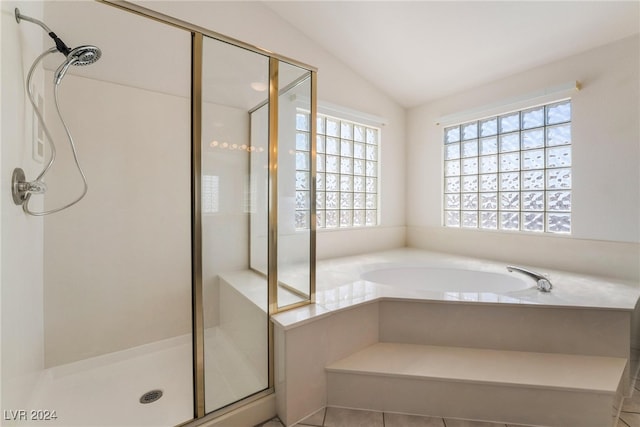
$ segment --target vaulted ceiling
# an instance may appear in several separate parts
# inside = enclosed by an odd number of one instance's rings
[[[267,1],[265,5],[404,106],[410,107],[538,66],[627,37],[640,31],[640,2],[635,1],[313,1]]]

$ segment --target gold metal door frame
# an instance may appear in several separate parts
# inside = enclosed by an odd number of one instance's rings
[[[315,196],[316,188],[317,68],[301,62],[184,21],[126,1],[118,0],[95,0],[95,1],[190,32],[192,37],[191,56],[192,65],[191,76],[191,198],[192,212],[191,219],[192,241],[192,312],[194,395],[194,419],[187,421],[181,425],[199,425],[272,393],[274,386],[274,363],[273,324],[270,319],[275,313],[315,302],[316,294],[315,272],[316,268],[316,217]],[[205,405],[204,362],[204,317],[203,294],[201,197],[202,125],[202,108],[203,48],[205,36],[269,57],[269,189],[268,308],[269,364],[268,388],[225,407],[207,414]],[[280,62],[285,62],[309,71],[311,80],[311,169],[310,290],[309,300],[279,309],[277,298],[278,277],[277,272],[277,201],[278,105],[278,71]]]

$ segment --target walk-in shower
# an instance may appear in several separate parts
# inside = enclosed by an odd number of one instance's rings
[[[12,193],[14,203],[22,206],[24,212],[33,216],[42,216],[52,214],[68,208],[76,204],[86,195],[88,188],[87,179],[78,159],[77,150],[71,133],[60,111],[58,89],[67,71],[71,65],[78,66],[83,66],[91,64],[99,60],[102,54],[99,48],[89,45],[84,45],[71,49],[46,25],[40,20],[21,14],[19,9],[15,8],[14,13],[17,24],[23,20],[33,23],[41,27],[54,41],[56,46],[48,49],[36,58],[29,70],[25,85],[29,100],[39,121],[48,142],[50,151],[49,160],[46,165],[33,181],[26,181],[26,176],[22,168],[15,168],[12,175]],[[55,107],[58,117],[63,126],[73,154],[75,165],[83,183],[82,193],[75,199],[60,207],[43,211],[34,211],[29,208],[29,202],[32,195],[46,193],[47,187],[43,179],[55,162],[56,154],[56,146],[34,97],[32,81],[35,70],[45,57],[56,52],[62,53],[66,58],[55,71],[53,93],[54,93]]]
[[[309,303],[314,297],[314,217],[315,68],[132,3],[117,1],[2,2],[3,87],[15,88],[16,138],[3,139],[4,172],[20,166],[33,181],[15,179],[29,205],[25,212],[44,213],[68,204],[71,195],[84,193],[71,146],[58,143],[55,167],[48,164],[54,149],[48,149],[46,158],[37,159],[31,154],[36,127],[46,121],[47,140],[63,140],[71,128],[91,189],[80,202],[58,214],[32,217],[11,205],[3,219],[2,240],[20,243],[2,254],[22,262],[3,263],[3,276],[13,274],[17,279],[2,282],[2,409],[37,408],[55,410],[57,419],[46,422],[52,426],[169,426],[214,421],[223,425],[255,425],[275,415],[275,379],[272,313]],[[238,411],[251,412],[260,408],[261,418],[238,423],[226,421]],[[61,40],[89,40],[105,54],[88,45],[69,49]],[[188,4],[212,13],[219,6],[213,1]],[[14,156],[4,156],[10,141],[19,146]],[[33,331],[15,335],[8,325]],[[45,182],[48,188],[43,196],[34,195]],[[148,6],[172,8],[169,1]],[[65,123],[59,121],[57,108],[64,113]],[[99,60],[93,67],[75,67]]]

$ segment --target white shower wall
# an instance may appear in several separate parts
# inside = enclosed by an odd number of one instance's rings
[[[34,179],[42,166],[32,158],[32,144],[33,114],[26,97],[24,79],[31,63],[43,49],[41,29],[32,25],[17,25],[14,15],[14,8],[19,7],[22,13],[38,18],[42,17],[42,3],[1,1],[1,54],[2,86],[0,171],[2,175],[1,204],[1,277],[0,282],[1,318],[0,371],[2,408],[16,410],[26,407],[27,400],[44,362],[43,313],[43,219],[26,217],[20,208],[13,203],[9,184],[12,171],[16,167],[23,168],[28,179]],[[37,73],[34,79],[36,92],[42,93],[42,73]],[[33,203],[34,208],[42,207],[39,203]]]
[[[191,323],[190,102],[185,98],[67,74],[60,88],[61,108],[76,141],[79,157],[89,183],[89,191],[82,201],[68,210],[45,218],[44,227],[45,335],[46,367],[53,366],[189,333]],[[49,99],[47,117],[60,149],[58,160],[48,179],[46,208],[54,208],[79,193],[81,182],[74,168],[64,135]],[[52,73],[47,71],[46,85],[51,85]]]

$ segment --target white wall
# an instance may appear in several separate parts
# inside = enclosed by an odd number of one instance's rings
[[[302,34],[259,1],[233,2],[229,1],[203,2],[184,1],[178,2],[154,1],[134,1],[143,6],[181,19],[308,64],[318,68],[318,102],[325,102],[385,118],[388,124],[382,128],[381,177],[380,181],[381,207],[381,226],[374,229],[363,228],[346,231],[319,231],[317,238],[317,255],[320,259],[404,246],[405,240],[405,110],[378,89],[355,73],[343,63]]]
[[[80,161],[87,176],[89,192],[76,206],[44,218],[44,274],[45,366],[49,367],[189,333],[191,329],[190,102],[188,89],[181,94],[138,87],[138,74],[147,74],[155,78],[183,82],[190,81],[190,63],[188,56],[172,62],[170,77],[157,64],[129,61],[128,54],[131,48],[152,51],[158,40],[146,38],[151,34],[184,51],[190,50],[190,34],[95,2],[49,2],[44,5],[46,22],[70,45],[94,43],[102,49],[103,57],[88,67],[73,67],[59,86],[60,108],[75,141]],[[58,149],[57,161],[47,177],[46,209],[55,208],[75,198],[81,190],[81,181],[71,157],[68,142],[53,106],[52,71],[47,71],[45,82],[47,90],[46,117]],[[138,70],[129,81],[87,78],[86,73],[113,69]],[[116,22],[120,33],[127,33],[127,40],[105,38],[103,26],[113,25],[108,32],[112,32]],[[53,69],[64,59],[57,54],[46,64]],[[155,52],[165,62],[168,57]],[[95,27],[83,27],[91,21]]]
[[[61,108],[75,139],[79,157],[89,183],[89,192],[78,204],[64,211],[45,218],[45,320],[46,366],[53,366],[188,333],[191,329],[190,153],[189,99],[68,75],[61,84]],[[52,104],[47,103],[47,118],[60,148],[58,159],[47,180],[46,209],[55,208],[79,193],[80,180],[68,151],[64,134],[56,120]],[[52,73],[47,71],[47,86],[51,85]]]
[[[11,173],[16,166],[24,169],[28,179],[34,179],[42,165],[33,161],[31,149],[33,118],[32,111],[26,96],[24,79],[32,61],[43,51],[41,29],[31,24],[17,24],[14,15],[14,8],[19,7],[22,13],[38,18],[42,16],[42,4],[34,2],[12,2],[2,1],[1,6],[2,15],[1,22],[1,72],[1,160],[0,171],[2,175],[1,198],[1,298],[1,394],[2,410],[26,408],[27,398],[43,366],[44,353],[43,328],[43,232],[42,219],[27,216],[13,203],[10,191]],[[34,82],[37,92],[42,93],[42,70],[36,74]]]
[[[640,275],[639,266],[640,217],[639,38],[635,36],[601,47],[427,104],[409,111],[408,120],[409,145],[407,150],[408,168],[407,193],[415,196],[408,205],[408,231],[409,245],[525,264],[638,280]],[[572,236],[564,237],[455,229],[441,227],[442,192],[442,129],[436,123],[440,117],[491,104],[577,80],[583,88],[572,96],[573,181],[572,198]]]

